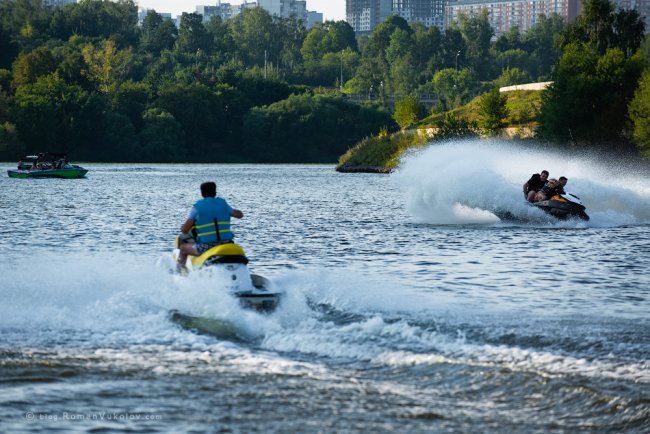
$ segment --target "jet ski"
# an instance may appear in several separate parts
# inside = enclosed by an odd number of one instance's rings
[[[569,193],[554,195],[550,199],[530,204],[543,210],[547,213],[559,219],[564,220],[570,218],[578,218],[587,221],[591,218],[585,213],[585,207],[582,203],[579,197]]]
[[[219,283],[228,282],[226,289],[239,300],[240,304],[243,308],[250,309],[265,313],[273,312],[278,306],[284,294],[282,291],[272,289],[271,282],[267,279],[251,272],[247,265],[249,261],[240,245],[233,243],[217,245],[198,256],[188,256],[183,273],[190,274],[199,270],[209,270]],[[177,237],[172,257],[176,261],[180,252],[179,247],[181,242],[181,237]]]

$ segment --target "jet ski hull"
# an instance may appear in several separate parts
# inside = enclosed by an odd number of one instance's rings
[[[587,221],[591,218],[585,213],[585,207],[579,204],[565,201],[551,199],[549,200],[542,201],[532,204],[535,206],[543,210],[547,213],[561,220],[572,218],[578,218]]]
[[[188,274],[200,270],[204,272],[209,271],[219,286],[223,286],[232,296],[238,299],[241,307],[264,313],[270,313],[276,310],[284,295],[284,291],[273,290],[271,282],[264,277],[251,273],[247,266],[248,261],[242,248],[238,244],[231,243],[217,246],[210,249],[199,256],[187,258],[186,269]],[[176,249],[173,254],[174,264],[178,256],[180,250]],[[177,247],[179,242],[177,239]]]

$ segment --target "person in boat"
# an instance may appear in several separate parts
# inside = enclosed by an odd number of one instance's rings
[[[550,199],[554,196],[561,194],[565,194],[564,188],[569,180],[563,176],[558,179],[549,179],[539,192],[536,193],[534,197],[533,202],[538,202]]]
[[[533,202],[536,194],[538,192],[542,189],[547,181],[549,174],[548,170],[544,170],[537,174],[533,174],[529,180],[523,185],[523,192],[525,197],[528,202]]]
[[[239,210],[233,208],[222,198],[216,196],[217,188],[215,182],[207,182],[200,185],[202,199],[196,202],[189,212],[187,219],[180,228],[186,239],[191,232],[196,242],[184,242],[179,246],[180,250],[178,258],[177,270],[183,270],[188,255],[197,256],[211,248],[220,244],[232,243],[234,236],[230,227],[230,221],[231,217],[239,219],[243,218],[243,213]]]
[[[23,170],[23,163],[21,159],[17,164],[17,169],[19,170]]]

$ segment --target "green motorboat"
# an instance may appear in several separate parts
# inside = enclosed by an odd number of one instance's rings
[[[68,163],[67,154],[57,153],[41,153],[37,155],[30,155],[25,157],[24,161],[20,161],[17,168],[12,170],[7,171],[9,177],[14,178],[63,178],[72,179],[81,178],[85,176],[88,170],[80,166]]]

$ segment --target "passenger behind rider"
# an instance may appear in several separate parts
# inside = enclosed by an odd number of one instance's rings
[[[234,236],[230,228],[230,217],[241,219],[243,215],[242,211],[232,208],[222,197],[216,197],[217,188],[215,182],[207,182],[200,185],[202,199],[196,202],[189,212],[186,220],[181,227],[181,232],[187,237],[191,231],[195,238],[196,243],[188,242],[184,243],[179,246],[180,251],[177,266],[177,272],[184,268],[188,255],[197,256],[211,248],[220,244],[232,243]]]
[[[569,180],[563,176],[557,180],[553,179],[548,180],[541,190],[535,194],[533,202],[538,202],[550,199],[554,196],[561,194],[565,194],[564,188]]]
[[[548,178],[549,174],[548,170],[544,170],[537,174],[533,174],[529,180],[523,185],[523,192],[525,197],[527,201],[532,202],[534,201],[535,194],[541,190],[544,186]]]

